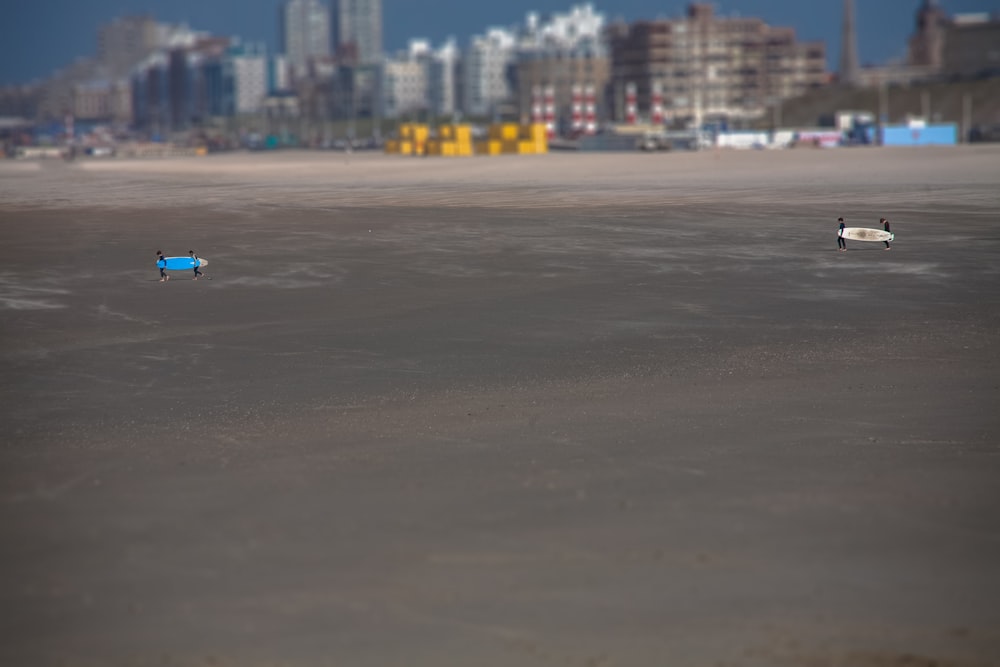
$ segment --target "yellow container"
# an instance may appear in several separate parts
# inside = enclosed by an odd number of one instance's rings
[[[414,151],[414,146],[412,141],[408,140],[401,140],[399,143],[399,153],[402,155],[412,155]]]
[[[489,139],[500,141],[517,141],[519,134],[519,125],[512,123],[492,124],[489,129]]]
[[[521,126],[520,138],[524,141],[529,141],[533,143],[532,153],[543,154],[548,152],[548,136],[546,126],[540,123],[535,123]]]
[[[438,137],[443,140],[454,140],[455,137],[454,132],[454,127],[456,126],[446,124],[438,126]]]
[[[440,144],[440,154],[443,156],[456,156],[456,146],[455,142],[451,141],[441,141]]]
[[[498,155],[502,153],[502,142],[491,140],[482,140],[474,143],[475,155]]]
[[[523,140],[530,140],[537,143],[542,142],[547,142],[547,130],[545,125],[540,123],[535,123],[531,124],[523,125],[520,128],[519,138]]]
[[[454,139],[456,142],[470,144],[472,140],[472,133],[470,125],[455,125],[453,127]]]
[[[520,153],[520,141],[516,139],[515,140],[511,140],[500,142],[501,146],[501,153],[506,155],[507,154],[511,154],[515,155]]]
[[[455,141],[455,155],[460,157],[473,156],[473,146],[471,141],[464,142],[460,141]]]
[[[428,125],[412,123],[406,123],[399,126],[399,134],[401,139],[417,142],[425,142],[429,137],[429,130]]]
[[[518,154],[537,154],[536,146],[536,142],[531,140],[518,140]]]

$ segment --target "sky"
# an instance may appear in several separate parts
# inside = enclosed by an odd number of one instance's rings
[[[11,0],[2,11],[3,36],[0,40],[0,85],[20,84],[44,78],[79,57],[95,55],[97,27],[120,15],[149,14],[158,20],[171,23],[186,22],[191,28],[221,35],[237,35],[245,41],[264,41],[272,51],[277,48],[277,16],[280,0]],[[579,0],[383,0],[384,47],[391,52],[405,47],[410,38],[429,38],[436,45],[453,35],[463,47],[471,36],[490,26],[521,23],[528,11],[548,12],[565,11]],[[830,68],[834,69],[839,60],[842,0],[716,0],[715,5],[721,15],[758,16],[770,24],[795,27],[800,39],[826,41]],[[922,0],[855,0],[860,58],[863,63],[878,63],[905,56],[907,40],[914,28],[914,15]],[[688,2],[673,0],[595,0],[593,5],[610,20],[620,18],[629,21],[682,15]],[[1000,0],[939,0],[948,13],[1000,12]]]

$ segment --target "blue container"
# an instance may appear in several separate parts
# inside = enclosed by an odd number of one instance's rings
[[[914,126],[904,125],[882,127],[882,146],[919,146],[942,145],[958,145],[958,132],[956,124],[940,124],[938,125]]]

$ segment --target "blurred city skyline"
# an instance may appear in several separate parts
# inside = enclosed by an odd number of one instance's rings
[[[272,53],[278,50],[278,0],[88,0],[84,3],[61,0],[45,0],[33,3],[18,3],[5,10],[5,18],[11,28],[0,42],[0,85],[22,84],[43,79],[81,57],[94,56],[98,27],[120,16],[146,14],[162,22],[181,23],[218,35],[237,36],[247,42],[264,42]],[[392,52],[405,47],[409,39],[426,38],[437,44],[454,35],[463,47],[470,37],[492,26],[505,26],[521,22],[528,11],[544,13],[568,10],[578,0],[511,0],[481,3],[464,0],[383,0],[383,25],[386,51]],[[713,3],[722,15],[758,16],[773,25],[786,25],[795,28],[800,39],[826,41],[829,69],[835,70],[839,59],[842,0],[803,3],[799,0],[732,0]],[[921,0],[861,0],[856,3],[858,47],[862,63],[880,63],[903,57]],[[591,3],[611,21],[619,18],[629,21],[681,15],[689,3],[658,0],[616,0]],[[1000,12],[1000,0],[940,0],[947,13]]]

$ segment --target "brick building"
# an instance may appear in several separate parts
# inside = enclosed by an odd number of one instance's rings
[[[1000,17],[986,13],[959,14],[952,17],[948,15],[936,0],[924,0],[917,11],[915,30],[910,40],[908,64],[922,76],[908,78],[969,78],[995,76],[1000,75]]]
[[[952,78],[991,77],[1000,76],[1000,17],[981,13],[975,14],[956,15],[949,23],[942,48],[941,64],[943,75]]]
[[[828,81],[825,45],[821,42],[799,42],[793,28],[769,26],[759,18],[731,18],[715,16],[712,4],[690,4],[685,18],[641,21],[628,25],[617,23],[608,29],[608,38],[611,54],[611,80],[608,92],[608,102],[617,121],[626,119],[626,91],[634,87],[638,112],[647,116],[658,90],[662,96],[663,111],[667,122],[702,122],[708,118],[751,119],[760,117],[778,101],[799,95]]]

